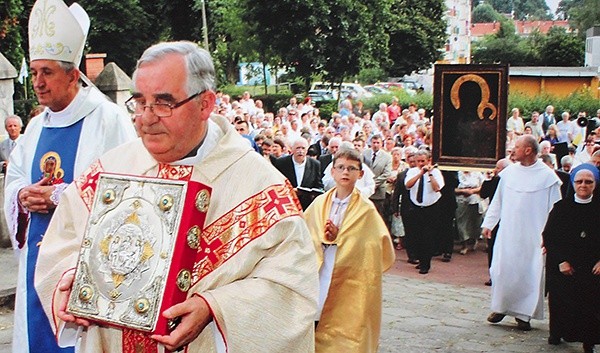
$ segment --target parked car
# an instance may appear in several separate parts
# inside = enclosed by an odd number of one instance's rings
[[[393,94],[393,92],[383,87],[374,85],[366,85],[368,86],[364,86],[365,90],[372,93],[376,95],[384,95]]]
[[[416,94],[418,87],[417,83],[413,81],[408,81],[410,82],[378,82],[374,84],[374,86],[381,87],[387,89],[400,89],[405,90],[407,94],[411,95],[411,96]]]
[[[311,97],[311,98],[313,102],[317,102],[329,100],[337,100],[337,94],[335,91],[324,89],[313,89],[308,92],[308,96]]]
[[[340,88],[336,83],[336,85],[332,85],[331,83],[327,82],[314,82],[311,87],[311,90],[333,90],[341,88],[341,92],[348,91],[352,91],[356,97],[354,98],[369,98],[373,96],[373,94],[365,90],[360,84],[352,83],[342,83]],[[346,97],[343,94],[342,97]]]
[[[398,88],[402,89],[405,87],[399,82],[378,82],[374,84],[374,86],[381,87],[387,89],[394,88]]]

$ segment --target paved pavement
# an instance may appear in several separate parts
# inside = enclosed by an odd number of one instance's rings
[[[464,256],[456,254],[450,263],[444,263],[435,258],[430,273],[426,275],[419,275],[412,265],[407,264],[404,252],[397,252],[397,260],[393,268],[384,276],[383,293],[383,317],[379,353],[422,353],[426,352],[463,353],[485,352],[498,353],[558,352],[567,353],[581,352],[581,345],[564,343],[558,346],[547,345],[548,324],[547,320],[532,322],[533,331],[525,332],[517,330],[514,320],[508,317],[498,325],[488,324],[485,319],[489,313],[490,289],[482,284],[487,278],[487,268],[485,254],[480,246],[478,251],[472,252]],[[16,262],[10,249],[0,249],[0,263],[2,267],[0,274],[0,293],[10,293],[16,281]],[[0,353],[10,353],[12,330],[12,311],[5,306],[0,308]]]
[[[13,303],[16,283],[17,265],[17,261],[13,250],[8,248],[0,248],[0,306],[5,307],[10,307]]]
[[[14,297],[16,282],[17,266],[17,262],[12,249],[0,248],[0,353],[10,353],[11,342],[12,340],[13,316],[12,308],[14,304]]]

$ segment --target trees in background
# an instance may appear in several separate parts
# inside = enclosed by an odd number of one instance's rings
[[[481,3],[474,8],[472,12],[472,20],[471,18],[472,23],[483,23],[498,22],[502,20],[503,16],[499,12],[495,10],[493,6],[488,3]]]
[[[402,76],[416,70],[427,68],[441,57],[441,50],[447,38],[445,15],[446,8],[443,0],[233,0],[205,0],[208,23],[209,49],[215,61],[219,82],[224,84],[237,82],[238,62],[260,61],[274,68],[288,68],[292,76],[300,77],[306,85],[317,72],[323,80],[338,82],[357,77],[375,77]],[[88,12],[92,23],[86,52],[106,52],[108,61],[114,61],[130,75],[143,49],[160,40],[175,40],[184,39],[203,43],[201,0],[78,0]],[[548,10],[544,0],[489,0],[474,7],[473,22],[497,21],[502,23],[502,31],[473,45],[474,62],[509,62],[513,65],[579,65],[583,59],[583,42],[564,31],[554,30],[547,35],[533,34],[524,40],[511,33],[510,22],[501,13],[514,13],[516,19],[545,19]],[[16,67],[27,51],[27,24],[30,11],[35,0],[5,0],[5,6],[0,8],[0,50]],[[558,11],[577,25],[580,35],[600,17],[600,0],[562,0]],[[69,6],[74,0],[64,0]]]
[[[561,0],[558,7],[557,13],[561,18],[569,20],[573,28],[577,29],[580,37],[584,38],[586,30],[594,26],[600,26],[600,0]]]
[[[342,0],[333,2],[322,0],[282,0],[275,2],[268,0],[242,0],[246,10],[243,17],[246,22],[253,23],[259,50],[277,53],[282,65],[290,68],[308,84],[312,75],[316,72],[322,72],[322,78],[327,81],[339,83],[348,78],[359,74],[362,69],[372,72],[383,70],[390,76],[402,76],[416,70],[430,67],[440,56],[440,52],[445,40],[446,23],[444,17],[445,8],[442,0],[364,0],[360,1]],[[265,18],[271,19],[267,24],[262,24]]]
[[[530,34],[527,38],[522,38],[515,34],[514,25],[510,20],[504,19],[500,22],[501,29],[495,34],[487,36],[482,40],[473,44],[472,51],[473,63],[508,63],[514,66],[583,66],[584,58],[585,43],[583,39],[575,34],[567,33],[564,28],[552,27],[546,36],[538,32]]]
[[[512,17],[516,20],[548,20],[552,18],[549,7],[547,5],[545,0],[488,0],[490,5],[497,11],[504,14],[512,14]]]

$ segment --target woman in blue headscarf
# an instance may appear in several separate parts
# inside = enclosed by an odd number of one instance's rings
[[[600,342],[600,200],[592,194],[600,179],[600,173],[594,165],[585,163],[571,170],[571,181],[574,192],[556,204],[549,216],[543,235],[545,247],[547,251],[546,271],[550,317],[550,335],[548,339],[549,344],[560,344],[561,339],[570,342],[583,342],[584,353],[595,353],[594,346]]]

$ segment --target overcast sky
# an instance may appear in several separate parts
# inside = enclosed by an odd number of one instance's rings
[[[546,0],[546,3],[550,9],[552,14],[555,15],[558,4],[560,0]]]

